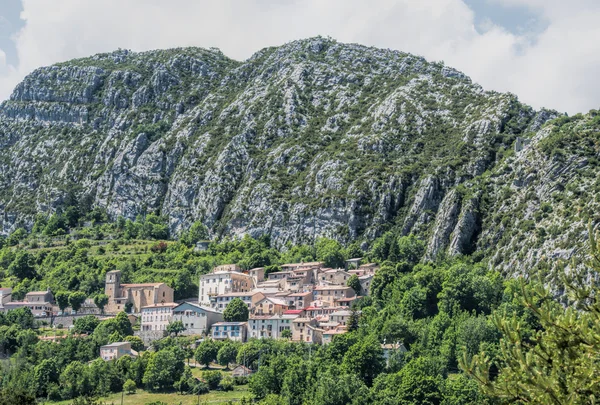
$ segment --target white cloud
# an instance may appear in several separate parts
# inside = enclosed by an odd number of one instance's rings
[[[216,0],[212,1],[178,0],[91,0],[83,2],[78,0],[24,0],[25,27],[15,36],[20,65],[14,67],[6,66],[0,52],[0,99],[7,98],[12,87],[28,73],[37,67],[122,47],[138,50],[185,46],[220,47],[227,56],[243,60],[261,48],[315,35],[329,35],[343,42],[353,42],[416,53],[432,60],[441,60],[465,72],[487,89],[512,92],[535,107],[545,106],[572,113],[600,107],[600,79],[597,74],[600,67],[600,53],[597,45],[600,38],[600,8],[595,0],[489,0],[508,6],[526,6],[548,21],[548,28],[533,41],[527,34],[516,35],[488,22],[483,33],[475,31],[474,13],[460,0],[383,0],[366,2],[361,0]]]

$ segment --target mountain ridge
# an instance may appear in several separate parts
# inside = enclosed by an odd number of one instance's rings
[[[276,246],[314,241],[320,235],[348,242],[355,240],[369,241],[389,230],[418,235],[427,240],[427,258],[480,252],[506,271],[536,262],[534,256],[519,259],[505,258],[507,247],[497,247],[500,241],[522,238],[517,257],[528,243],[537,244],[538,235],[523,237],[496,218],[501,211],[516,224],[531,220],[544,201],[532,201],[532,193],[543,199],[551,195],[542,190],[545,170],[553,171],[557,183],[566,183],[580,174],[561,162],[547,163],[557,156],[541,148],[557,126],[544,124],[560,115],[550,110],[535,111],[512,95],[484,90],[456,69],[402,52],[377,49],[316,37],[258,51],[245,62],[234,61],[215,49],[183,48],[136,53],[120,50],[38,69],[24,79],[0,108],[0,228],[5,234],[22,225],[29,227],[36,212],[55,212],[70,193],[94,206],[104,207],[111,216],[131,217],[155,210],[168,217],[171,232],[176,235],[198,219],[208,226],[213,237],[269,234]],[[579,117],[591,135],[592,155],[596,154],[594,113]],[[540,252],[567,258],[574,252],[560,252],[557,235]],[[569,146],[560,159],[582,161],[581,152]],[[582,169],[597,172],[597,162],[588,157]],[[576,203],[591,200],[595,207],[596,191],[589,196],[578,195]],[[523,201],[520,206],[506,201],[507,192]],[[577,129],[576,119],[559,126]],[[524,148],[514,151],[517,138]],[[566,222],[585,227],[582,220]],[[524,172],[529,176],[514,182]]]

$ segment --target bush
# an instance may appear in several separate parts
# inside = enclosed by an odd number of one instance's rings
[[[223,377],[221,372],[219,371],[205,371],[202,373],[202,377],[208,385],[209,389],[213,390],[218,388],[221,381]]]
[[[136,384],[133,380],[129,379],[124,383],[123,387],[123,391],[124,391],[128,394],[134,394],[136,391]]]
[[[192,390],[194,395],[198,395],[205,394],[209,392],[209,388],[207,384],[201,381],[198,381],[195,385]]]
[[[244,385],[248,384],[248,377],[246,376],[237,376],[232,378],[235,385]]]
[[[219,384],[219,387],[224,391],[232,391],[234,388],[234,381],[232,377],[228,375],[224,376],[226,377],[223,377]]]

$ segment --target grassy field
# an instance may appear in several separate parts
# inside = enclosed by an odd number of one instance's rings
[[[142,390],[138,390],[135,394],[127,395],[126,393],[123,397],[123,405],[143,405],[154,402],[160,401],[168,405],[181,405],[214,404],[225,404],[229,401],[237,402],[244,397],[251,397],[246,386],[236,386],[234,391],[225,392],[221,391],[212,391],[206,394],[200,395],[200,397],[192,395],[182,395],[175,393],[153,393]],[[120,405],[122,394],[117,393],[106,397],[100,398],[100,401],[106,403],[106,405]],[[46,404],[59,405],[68,405],[73,401],[61,401],[59,402],[49,402]]]

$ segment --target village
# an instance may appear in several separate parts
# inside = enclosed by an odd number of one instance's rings
[[[354,301],[368,294],[371,282],[378,268],[376,264],[360,264],[361,259],[352,259],[347,261],[344,269],[325,268],[322,262],[295,263],[281,265],[281,270],[265,274],[265,268],[256,268],[244,271],[236,264],[221,265],[213,268],[211,272],[200,276],[198,299],[175,302],[173,289],[164,283],[129,284],[121,282],[122,273],[118,270],[108,271],[105,280],[105,291],[108,301],[100,312],[91,299],[86,299],[82,304],[78,314],[74,311],[59,311],[51,290],[30,292],[20,301],[11,301],[11,288],[0,288],[0,306],[3,311],[27,307],[37,319],[44,321],[69,323],[79,315],[93,314],[103,321],[125,310],[131,322],[140,328],[135,333],[149,347],[153,341],[166,337],[169,324],[180,321],[182,328],[180,335],[244,342],[253,338],[285,338],[292,341],[327,345],[335,335],[346,333],[353,312],[350,307]],[[115,342],[100,348],[100,357],[106,360],[116,359],[124,355],[136,355],[128,342]],[[227,322],[224,317],[225,309],[235,299],[241,300],[248,308],[247,319]],[[353,275],[359,282],[352,287],[347,283]]]
[[[223,265],[213,268],[212,272],[200,276],[198,300],[194,302],[187,301],[179,303],[173,302],[173,290],[165,284],[120,284],[120,271],[107,272],[105,291],[109,298],[106,313],[118,313],[130,302],[132,312],[140,315],[140,328],[139,335],[146,345],[165,336],[170,323],[180,321],[184,328],[181,334],[223,340],[228,339],[245,343],[250,338],[284,338],[300,342],[326,344],[336,335],[347,332],[347,323],[352,313],[350,308],[353,301],[368,294],[370,283],[377,269],[375,264],[360,265],[360,258],[347,261],[345,270],[325,268],[321,262],[283,264],[280,271],[265,275],[265,268],[255,268],[244,272],[238,265]],[[242,301],[248,306],[248,319],[244,321],[227,322],[224,318],[224,311],[234,298]],[[357,276],[360,286],[357,290],[347,284],[352,274]]]

